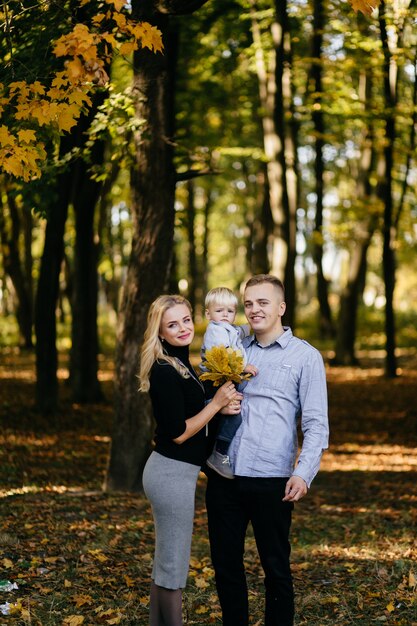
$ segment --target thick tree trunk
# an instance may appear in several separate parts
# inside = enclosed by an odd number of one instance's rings
[[[314,0],[313,23],[314,32],[313,37],[312,55],[313,59],[311,73],[313,84],[313,98],[312,117],[315,133],[315,174],[316,210],[314,234],[314,258],[317,274],[317,294],[319,306],[319,332],[322,337],[332,337],[334,333],[333,323],[329,301],[329,284],[323,273],[323,208],[324,184],[324,165],[323,158],[324,136],[324,120],[322,106],[323,87],[322,82],[322,47],[325,18],[323,0]]]
[[[86,163],[79,161],[75,167],[73,182],[74,186],[73,202],[76,226],[76,236],[74,260],[72,301],[72,338],[71,361],[71,383],[73,398],[76,402],[95,402],[102,399],[102,394],[98,378],[98,339],[97,316],[98,285],[97,264],[97,246],[95,242],[94,225],[94,215],[100,189],[100,184],[90,178]],[[94,156],[94,163],[100,163],[102,156],[102,146]]]
[[[131,172],[133,234],[131,253],[122,301],[116,360],[115,421],[109,466],[105,486],[107,490],[140,491],[143,466],[149,453],[153,427],[150,403],[146,395],[138,392],[139,351],[143,340],[149,304],[159,295],[165,291],[168,280],[173,248],[175,179],[171,138],[173,133],[173,88],[172,83],[175,52],[169,46],[168,17],[156,14],[153,1],[134,0],[132,6],[135,18],[150,21],[163,31],[165,46],[164,54],[154,54],[143,48],[134,54],[134,88],[137,96],[136,105],[136,114],[146,121],[146,128],[136,145],[136,162]]]

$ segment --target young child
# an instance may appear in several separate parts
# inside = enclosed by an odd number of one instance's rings
[[[248,363],[242,342],[243,338],[250,334],[249,325],[238,326],[233,323],[236,316],[238,300],[234,293],[229,288],[219,287],[209,291],[205,300],[205,314],[209,322],[203,340],[201,356],[204,361],[205,352],[215,346],[223,345],[241,351],[244,364],[244,372],[255,376],[258,371],[256,367]],[[225,478],[233,479],[233,472],[227,452],[234,436],[241,423],[241,414],[230,416],[224,416],[220,417],[220,423],[213,452],[207,460],[207,465]],[[199,366],[204,371],[205,367]]]

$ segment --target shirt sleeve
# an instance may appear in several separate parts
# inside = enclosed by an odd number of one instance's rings
[[[324,451],[328,446],[329,431],[328,416],[327,391],[324,363],[319,352],[315,350],[302,369],[299,384],[299,395],[302,414],[301,421],[301,426],[303,434],[303,440],[302,447],[298,462],[293,474],[302,477],[309,487],[319,469],[321,458]]]
[[[157,426],[157,433],[169,438],[174,439],[183,434],[186,428],[185,407],[184,391],[181,384],[180,375],[169,363],[156,363],[152,369],[150,379],[150,393],[155,421]]]

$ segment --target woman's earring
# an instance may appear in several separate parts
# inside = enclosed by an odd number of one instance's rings
[[[165,340],[163,337],[159,337],[160,341],[163,343]]]

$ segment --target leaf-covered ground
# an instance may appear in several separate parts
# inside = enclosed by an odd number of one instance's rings
[[[0,355],[0,579],[17,583],[18,589],[0,592],[0,606],[12,607],[11,615],[0,614],[0,624],[67,625],[113,624],[147,626],[149,577],[152,554],[153,530],[148,503],[141,495],[108,495],[100,492],[111,435],[111,364],[103,359],[101,377],[108,402],[90,407],[71,404],[67,387],[62,383],[62,411],[51,420],[37,414],[33,408],[33,357],[11,352]],[[328,626],[391,624],[417,626],[417,358],[410,353],[402,359],[402,376],[392,381],[384,380],[379,360],[364,359],[365,368],[328,368],[332,440],[320,473],[306,499],[295,508],[292,538],[292,559],[297,599],[297,625]],[[204,477],[198,485],[196,523],[189,583],[185,595],[186,625],[221,625],[207,541],[204,502]],[[252,624],[262,626],[262,577],[253,540],[248,536],[246,556]]]

